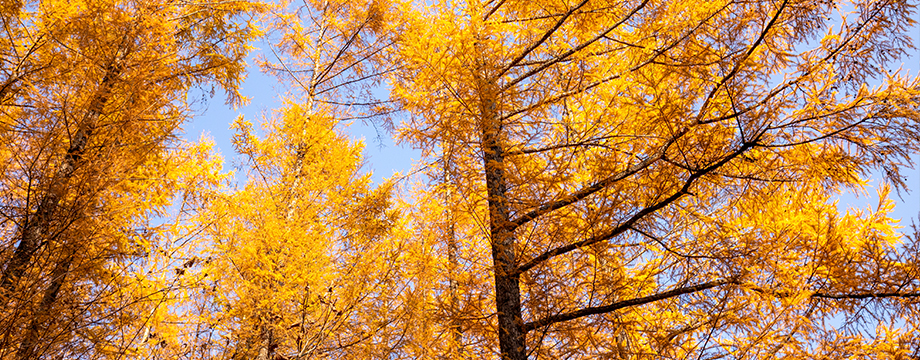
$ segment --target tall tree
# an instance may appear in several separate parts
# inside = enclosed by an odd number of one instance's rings
[[[200,294],[192,294],[202,306],[200,321],[211,348],[201,357],[222,356],[238,359],[313,358],[353,352],[367,356],[386,350],[387,345],[377,342],[388,338],[389,324],[400,316],[395,306],[402,292],[397,261],[401,244],[396,243],[398,214],[392,206],[392,183],[371,188],[370,174],[360,174],[362,146],[337,130],[335,118],[300,105],[290,104],[265,123],[265,138],[257,137],[252,125],[241,120],[237,122],[236,145],[251,167],[249,179],[243,188],[208,200],[205,217],[207,237],[197,240],[212,244],[213,249],[202,254],[208,261],[192,275],[200,278]]]
[[[0,127],[3,208],[0,279],[0,330],[0,358],[91,357],[109,352],[134,303],[145,302],[143,298],[122,298],[127,268],[149,251],[153,230],[148,220],[152,214],[168,205],[176,188],[177,170],[169,161],[179,127],[189,116],[186,97],[191,86],[215,85],[226,91],[230,102],[239,103],[238,86],[242,78],[242,60],[254,31],[243,21],[257,5],[244,1],[230,3],[146,1],[11,1],[2,3],[3,44],[0,53]]]
[[[385,103],[369,99],[371,87],[381,79],[381,71],[370,60],[391,40],[374,34],[383,29],[382,13],[389,10],[386,2],[308,1],[301,3],[281,3],[271,9],[268,18],[267,52],[256,61],[264,71],[285,81],[289,92],[282,95],[285,106],[262,120],[262,132],[241,118],[234,125],[234,143],[250,175],[242,188],[208,201],[204,209],[209,215],[203,219],[208,235],[198,240],[213,245],[216,250],[205,255],[213,261],[198,272],[211,278],[202,280],[201,315],[206,340],[219,336],[227,340],[201,356],[227,356],[234,359],[312,358],[333,356],[386,358],[400,342],[398,328],[391,325],[405,314],[399,307],[406,285],[398,264],[404,243],[395,241],[401,237],[391,181],[375,185],[361,169],[363,145],[348,138],[343,131],[349,122],[385,114]]]
[[[903,356],[912,351],[909,334],[920,326],[915,297],[920,296],[915,239],[902,236],[888,215],[892,206],[884,190],[876,210],[841,213],[830,199],[841,190],[863,188],[869,173],[880,170],[895,187],[905,187],[899,171],[920,148],[920,81],[889,67],[912,45],[908,32],[915,6],[907,1],[859,0],[846,2],[750,1],[502,1],[437,2],[408,16],[415,18],[400,37],[396,56],[404,66],[393,80],[393,93],[412,114],[401,130],[402,139],[421,147],[427,157],[448,157],[432,164],[452,164],[451,186],[476,206],[455,206],[487,221],[481,234],[491,249],[494,305],[494,325],[501,358],[588,358],[849,357]],[[432,166],[433,177],[445,170]]]

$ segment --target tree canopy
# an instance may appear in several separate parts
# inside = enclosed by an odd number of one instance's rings
[[[901,65],[916,48],[916,2],[888,0],[808,1],[501,0],[445,2],[310,0],[300,2],[131,0],[127,1],[10,1],[3,1],[0,58],[0,186],[3,190],[0,225],[0,359],[510,359],[701,359],[738,358],[905,359],[920,356],[920,229],[892,218],[894,192],[916,191],[916,180],[904,176],[920,152],[920,78]],[[247,68],[276,78],[281,107],[212,124],[232,128],[234,170],[226,170],[211,141],[181,138],[190,120],[200,116],[192,93],[223,91],[228,105],[240,107]],[[374,125],[380,133],[421,151],[412,171],[375,184],[365,166],[364,145],[346,130],[356,121]],[[875,184],[879,203],[871,209],[846,208],[837,200],[842,192],[865,191]]]

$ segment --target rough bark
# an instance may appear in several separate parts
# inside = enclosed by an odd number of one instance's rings
[[[256,360],[274,360],[274,351],[277,347],[269,321],[262,319],[261,321],[259,338],[260,342],[258,354]]]
[[[4,269],[0,283],[0,291],[4,304],[9,304],[9,297],[14,291],[19,281],[25,272],[34,254],[42,246],[44,230],[48,228],[55,209],[59,201],[58,197],[52,192],[43,197],[34,213],[25,217],[20,230],[21,236],[19,243]]]
[[[20,230],[21,238],[19,243],[3,272],[0,287],[5,295],[14,291],[16,286],[28,267],[33,255],[47,241],[46,234],[51,233],[50,229],[55,212],[60,202],[60,198],[66,191],[67,184],[78,166],[91,132],[89,128],[82,128],[77,132],[72,140],[64,160],[55,175],[51,180],[50,189],[43,197],[34,213],[26,217]],[[98,114],[92,114],[91,117],[98,117]]]
[[[510,220],[510,212],[507,199],[507,180],[504,174],[504,150],[502,142],[502,127],[497,107],[497,88],[492,81],[484,81],[480,93],[481,99],[482,143],[483,159],[488,197],[490,236],[495,286],[496,307],[499,329],[499,343],[503,360],[526,360],[525,334],[523,327],[519,280],[516,261],[515,239]]]

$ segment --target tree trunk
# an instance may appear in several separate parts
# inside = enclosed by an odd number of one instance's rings
[[[20,241],[2,274],[2,280],[0,280],[0,296],[3,300],[4,304],[9,305],[9,296],[13,293],[21,278],[24,274],[33,255],[43,245],[43,235],[50,224],[50,220],[60,200],[53,191],[44,196],[35,212],[25,217],[20,231],[21,235]]]
[[[0,301],[7,306],[11,305],[11,295],[16,292],[23,277],[31,265],[33,258],[38,251],[54,240],[51,234],[60,233],[62,229],[54,229],[55,224],[72,223],[66,219],[55,219],[61,216],[61,203],[70,189],[70,184],[77,169],[87,161],[83,157],[93,131],[97,124],[111,93],[111,89],[121,70],[115,63],[119,60],[115,58],[108,68],[94,95],[78,128],[71,139],[63,160],[50,179],[41,179],[40,183],[47,184],[43,194],[35,212],[26,216],[20,229],[20,241],[0,276]],[[63,239],[56,248],[62,249],[66,255],[54,265],[49,282],[39,303],[33,306],[30,300],[20,305],[27,310],[31,317],[16,354],[16,359],[32,359],[37,357],[36,350],[43,332],[50,328],[49,323],[55,319],[55,313],[53,307],[66,280],[80,245]]]
[[[59,294],[60,290],[64,283],[74,258],[74,254],[71,252],[61,261],[60,261],[52,272],[50,284],[46,289],[38,308],[35,313],[31,314],[32,318],[24,336],[16,356],[16,360],[27,360],[37,358],[40,354],[35,354],[35,348],[39,343],[39,339],[43,334],[43,330],[48,329],[47,323],[52,320],[52,307],[56,301]]]
[[[260,342],[258,354],[256,360],[273,360],[274,356],[274,351],[276,347],[275,341],[272,330],[270,326],[270,321],[267,319],[261,319],[260,330]]]
[[[457,255],[458,247],[453,224],[449,224],[448,231],[447,247],[448,257],[449,296],[451,317],[449,326],[452,340],[451,352],[453,353],[453,358],[460,358],[462,351],[462,328],[459,311],[458,283],[456,279],[456,271],[458,262]],[[449,217],[447,221],[452,221]]]
[[[522,309],[520,297],[519,276],[516,270],[516,252],[514,235],[509,226],[510,212],[507,199],[507,181],[504,175],[504,151],[502,141],[502,127],[497,109],[495,84],[490,81],[484,81],[484,86],[480,89],[482,125],[482,148],[488,198],[488,205],[490,217],[490,239],[492,252],[495,287],[496,308],[498,316],[500,351],[504,360],[526,360],[525,334],[523,330]]]
[[[284,205],[284,218],[288,221],[294,221],[300,196],[297,192],[304,180],[303,171],[306,165],[305,158],[312,145],[306,143],[302,140],[307,134],[302,132],[300,142],[297,144],[293,167],[294,178],[288,190],[289,192]],[[270,311],[261,311],[258,321],[258,327],[259,331],[257,360],[273,360],[275,357],[275,351],[278,346],[278,340],[274,335],[271,323],[274,321],[275,314]],[[308,122],[312,114],[314,100],[310,95],[306,106],[308,110],[307,117]],[[274,290],[274,284],[266,284],[267,288],[270,292]]]
[[[4,295],[11,294],[15,289],[20,279],[24,274],[33,255],[49,240],[45,235],[51,233],[49,228],[52,224],[52,219],[63,195],[66,191],[67,185],[78,165],[86,146],[91,131],[86,126],[78,131],[73,138],[64,160],[54,177],[51,179],[48,192],[44,195],[38,207],[34,213],[26,217],[21,228],[21,239],[17,247],[3,272],[0,287]],[[89,120],[93,122],[98,117],[98,113],[93,111]]]
[[[85,117],[71,140],[63,161],[51,179],[46,179],[48,188],[34,213],[26,216],[20,231],[21,239],[0,278],[0,299],[9,306],[9,296],[15,289],[26,270],[34,254],[50,239],[46,238],[51,232],[52,221],[61,199],[68,189],[68,184],[79,165],[92,132],[110,95],[110,88],[120,72],[120,67],[111,64],[100,84],[97,92],[89,106]]]
[[[449,286],[448,290],[450,313],[449,331],[451,336],[450,354],[452,359],[459,359],[463,356],[462,341],[462,326],[460,316],[459,285],[456,278],[458,265],[458,252],[459,250],[456,237],[452,206],[454,206],[452,191],[449,187],[445,189],[445,221],[446,239],[448,262],[448,280]],[[444,175],[444,183],[450,185],[448,160],[445,160]],[[450,155],[445,154],[448,159]]]

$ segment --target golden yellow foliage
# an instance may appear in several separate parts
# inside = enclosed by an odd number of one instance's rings
[[[912,46],[916,2],[901,0],[801,1],[528,0],[466,1],[309,0],[297,2],[115,0],[39,1],[0,0],[0,186],[3,198],[0,210],[0,359],[66,358],[107,359],[629,359],[740,358],[905,359],[919,355],[920,231],[909,235],[893,215],[891,192],[907,189],[901,172],[920,151],[920,78],[894,68]],[[239,106],[247,54],[261,41],[254,63],[281,82],[283,106],[258,119],[240,115],[231,125],[242,181],[225,171],[210,142],[185,143],[176,137],[190,116],[189,90],[210,85],[226,92],[228,103]],[[345,130],[355,121],[370,122],[422,151],[414,173],[375,184],[364,168],[364,145]],[[835,198],[844,191],[867,191],[872,174],[882,174],[875,208],[842,210]]]
[[[464,331],[459,346],[485,348],[481,357],[521,360],[527,358],[654,358],[869,357],[884,353],[904,357],[912,351],[905,334],[917,329],[916,297],[920,294],[915,253],[918,239],[904,236],[891,218],[887,187],[876,211],[842,214],[830,199],[844,189],[863,189],[870,173],[880,170],[894,187],[906,185],[898,172],[920,145],[920,81],[890,67],[906,51],[915,5],[902,1],[803,2],[797,1],[595,1],[551,1],[431,2],[410,12],[391,56],[403,65],[392,79],[392,93],[411,115],[398,131],[401,139],[422,148],[433,183],[453,191],[449,214],[479,221],[478,227],[462,234],[480,255],[490,248],[491,261],[471,262],[471,273],[490,272],[494,282],[489,295],[449,309],[488,309],[454,316],[467,319],[464,328],[491,328],[489,332]]]
[[[176,136],[182,123],[190,117],[186,100],[190,87],[213,84],[227,92],[229,101],[239,102],[238,86],[242,79],[242,59],[256,30],[244,22],[259,5],[243,1],[228,3],[133,1],[3,1],[2,14],[0,104],[3,217],[2,263],[0,330],[0,358],[30,359],[40,357],[74,358],[89,353],[105,356],[130,349],[135,318],[158,300],[146,290],[158,285],[132,276],[150,254],[163,228],[150,219],[163,212],[182,191],[178,184],[183,176]]]

